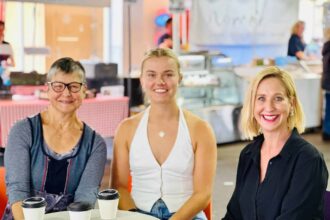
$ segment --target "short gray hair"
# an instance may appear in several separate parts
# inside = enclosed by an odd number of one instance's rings
[[[69,57],[64,57],[57,60],[52,64],[50,69],[47,75],[47,81],[51,81],[51,80],[55,74],[56,75],[59,71],[65,74],[68,74],[77,73],[81,79],[84,84],[86,81],[85,70],[81,63],[78,61],[76,61]]]

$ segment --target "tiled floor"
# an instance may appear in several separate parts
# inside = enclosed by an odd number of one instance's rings
[[[236,177],[236,172],[239,154],[241,150],[248,142],[241,142],[235,143],[222,145],[218,147],[218,157],[217,172],[215,180],[214,190],[213,195],[213,219],[218,220],[225,215],[226,206],[230,198],[233,191]],[[316,146],[324,155],[328,168],[330,170],[330,142],[322,142],[320,131],[315,131],[315,132],[303,135],[304,138]],[[108,164],[106,168],[106,172],[102,182],[102,188],[107,187],[109,183],[110,165]],[[330,189],[330,186],[327,188]]]

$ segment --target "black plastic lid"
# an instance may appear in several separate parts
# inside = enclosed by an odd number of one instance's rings
[[[32,197],[28,198],[24,200],[23,201],[21,206],[24,208],[39,208],[45,206],[46,206],[46,202],[44,198],[42,197]]]
[[[93,207],[90,203],[84,202],[73,202],[75,203],[71,203],[67,208],[68,211],[87,211],[93,209]]]
[[[98,199],[105,200],[112,200],[117,199],[119,198],[119,194],[117,190],[113,189],[105,189],[107,190],[100,191],[97,196]]]

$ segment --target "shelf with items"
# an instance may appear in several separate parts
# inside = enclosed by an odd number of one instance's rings
[[[217,105],[226,105],[230,104],[234,105],[238,105],[241,103],[241,99],[238,85],[239,77],[232,71],[227,70],[223,71],[221,70],[217,70],[207,75],[196,72],[195,74],[189,74],[189,76],[184,75],[184,78],[189,78],[185,81],[183,81],[179,89],[179,93],[178,100],[181,105],[182,106],[189,109],[194,108],[192,109]]]
[[[235,72],[231,63],[231,59],[222,55],[212,54],[206,54],[204,60],[200,56],[192,58],[188,57],[179,60],[184,61],[181,66],[183,67],[183,79],[179,88],[178,95],[178,104],[183,108],[191,111],[209,123],[213,129],[216,137],[217,143],[223,143],[240,140],[241,136],[238,126],[240,111],[242,103],[241,91],[240,87],[241,79]]]

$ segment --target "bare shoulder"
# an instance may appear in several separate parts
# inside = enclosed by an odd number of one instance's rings
[[[133,116],[129,117],[125,119],[121,122],[116,130],[115,137],[116,138],[122,138],[127,137],[125,138],[133,137],[133,136],[138,125],[142,117],[143,113],[144,112],[141,112]]]
[[[185,117],[187,125],[189,130],[190,136],[194,148],[196,151],[196,147],[201,146],[203,146],[204,149],[217,147],[216,146],[216,141],[215,136],[213,130],[209,124],[209,123],[202,119],[198,116],[189,111],[185,110],[184,109],[183,113]]]
[[[186,120],[186,122],[190,130],[196,130],[198,131],[200,129],[211,129],[211,128],[208,122],[207,122],[195,114],[187,110],[183,110],[184,115]]]

